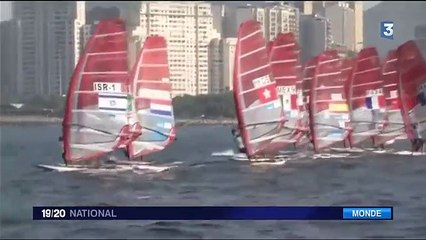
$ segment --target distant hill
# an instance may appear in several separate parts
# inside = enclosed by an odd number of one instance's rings
[[[415,26],[426,22],[426,3],[418,1],[385,1],[365,11],[364,12],[364,46],[366,47],[373,46],[377,48],[381,57],[385,56],[388,51],[409,40],[414,39]],[[380,34],[380,23],[383,21],[394,21],[394,40],[381,39]]]

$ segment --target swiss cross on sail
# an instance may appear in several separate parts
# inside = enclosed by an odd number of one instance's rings
[[[384,108],[386,104],[382,89],[377,89],[373,90],[367,90],[366,96],[367,94],[366,101],[366,108],[374,110]]]
[[[256,89],[257,94],[259,99],[262,104],[265,104],[277,99],[277,94],[275,86],[275,82],[271,82],[270,77],[267,75],[253,80],[253,84]]]

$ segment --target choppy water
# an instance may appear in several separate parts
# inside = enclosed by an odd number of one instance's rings
[[[90,175],[79,173],[69,173],[47,172],[34,167],[35,163],[60,163],[60,147],[57,142],[57,137],[60,133],[60,126],[56,125],[1,126],[1,238],[230,238],[371,238],[375,237],[394,238],[408,237],[413,238],[426,238],[426,159],[384,155],[368,156],[356,159],[313,160],[300,162],[290,162],[284,166],[250,166],[210,155],[215,152],[225,151],[233,147],[229,128],[221,126],[198,126],[178,129],[178,141],[166,150],[149,159],[161,162],[184,162],[181,166],[168,172],[148,175],[127,174],[107,175]],[[36,205],[242,205],[394,205],[394,222],[291,221],[32,221],[32,208]]]

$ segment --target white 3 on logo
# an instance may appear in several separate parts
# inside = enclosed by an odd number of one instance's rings
[[[392,23],[384,23],[383,26],[385,28],[383,32],[384,35],[389,37],[392,36],[393,36],[393,28],[394,24]]]

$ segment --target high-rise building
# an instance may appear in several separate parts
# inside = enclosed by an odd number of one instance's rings
[[[224,37],[236,37],[238,29],[241,23],[248,20],[253,19],[261,23],[266,41],[273,40],[279,32],[294,32],[297,38],[299,34],[299,9],[287,4],[274,4],[264,8],[256,7],[247,4],[246,6],[242,6],[235,8],[229,8],[225,9],[224,20],[225,24],[224,31]]]
[[[188,94],[192,95],[207,94],[209,90],[208,57],[208,53],[209,45],[212,39],[220,37],[219,33],[213,28],[213,17],[211,8],[211,4],[203,2],[141,2],[139,21],[141,45],[146,37],[153,34],[157,34],[163,36],[167,39],[170,71],[170,79],[172,84],[173,96]],[[131,20],[129,24],[135,24],[135,20]]]
[[[273,40],[277,35],[278,33],[283,32],[293,32],[298,40],[299,34],[299,9],[288,5],[279,4],[281,5],[276,5],[266,9],[265,34],[266,40],[269,41]]]
[[[17,61],[17,54],[16,29],[17,25],[15,20],[11,19],[9,20],[0,22],[0,65],[1,93],[1,97],[0,101],[3,103],[13,101],[17,92],[16,88]]]
[[[224,19],[223,38],[236,37],[238,32],[239,26],[245,21],[253,19],[261,23],[263,28],[263,32],[265,36],[266,18],[266,12],[265,8],[254,7],[249,4],[245,6],[233,7],[225,8]]]
[[[232,83],[233,79],[234,63],[237,38],[226,38],[224,39],[214,39],[211,43],[209,49],[209,81],[210,93],[221,93],[227,91],[233,90],[233,85]]]
[[[364,44],[364,32],[363,34],[364,28],[364,17],[363,12],[364,14],[363,7],[363,2],[361,1],[354,1],[354,6],[355,22],[354,20],[355,26],[355,51],[359,51],[363,48]]]
[[[304,14],[317,14],[330,19],[333,37],[335,40],[337,45],[346,47],[349,50],[354,50],[358,51],[363,48],[363,27],[363,5],[362,1],[304,1],[304,5],[303,8]]]
[[[426,58],[426,24],[420,24],[415,27],[415,40],[418,46],[422,52],[424,57]]]
[[[337,4],[337,2],[335,1],[304,1],[303,12],[304,14],[309,15],[313,15],[318,14],[322,16],[326,15],[325,14],[325,8],[329,6],[331,6]]]
[[[333,37],[334,43],[339,46],[343,46],[349,50],[355,50],[355,14],[353,9],[349,8],[349,4],[345,2],[339,2],[335,4],[325,7],[325,17],[330,19],[331,25],[331,32]]]
[[[83,51],[86,44],[90,37],[94,34],[95,28],[95,27],[97,23],[96,22],[93,24],[86,24],[82,26],[81,35],[81,51]]]
[[[86,17],[86,22],[89,24],[93,24],[101,20],[106,19],[110,19],[119,18],[120,16],[120,9],[117,7],[107,7],[97,6],[87,12]]]
[[[221,87],[222,91],[228,91],[233,89],[233,83],[232,85],[233,80],[234,66],[236,47],[237,39],[235,38],[227,38],[223,39],[223,56],[222,60],[223,66],[223,72],[222,83]]]
[[[68,84],[76,64],[80,55],[81,45],[81,28],[85,23],[85,2],[73,2],[69,1],[57,2],[24,2],[16,1],[12,3],[12,13],[13,17],[17,22],[17,33],[16,37],[17,47],[17,79],[16,83],[17,95],[25,99],[31,98],[36,95],[43,96],[61,95],[66,94]]]
[[[212,10],[213,22],[213,28],[217,30],[217,31],[220,35],[220,38],[222,38],[224,33],[225,23],[224,21],[225,17],[225,5],[221,4],[222,5],[213,5],[211,6]]]
[[[318,15],[312,15],[302,14],[300,17],[300,39],[299,43],[301,47],[301,60],[304,65],[308,61],[313,57],[330,48],[332,43],[332,38],[330,25],[330,21],[327,19]]]
[[[211,41],[209,47],[209,93],[220,93],[222,90],[222,86],[223,60],[223,42],[221,39],[217,38]]]

